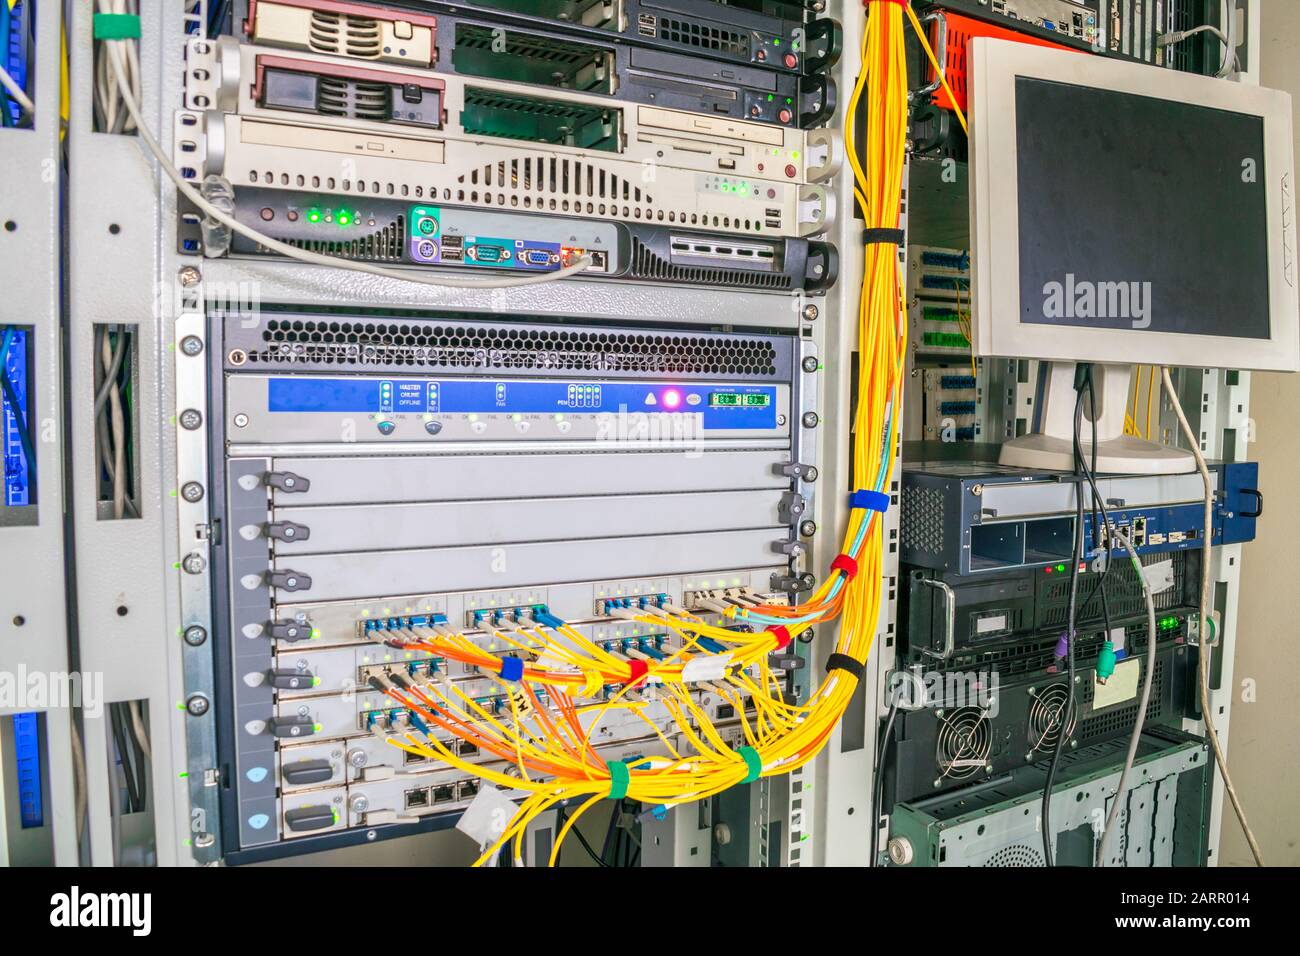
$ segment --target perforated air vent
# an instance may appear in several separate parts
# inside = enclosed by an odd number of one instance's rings
[[[1044,860],[1041,849],[1025,844],[1016,844],[1002,848],[989,857],[983,866],[988,867],[1035,867],[1044,865]]]
[[[308,240],[289,238],[280,238],[285,243],[308,251],[350,259],[370,261],[402,261],[406,235],[404,216],[398,216],[387,226],[350,240]],[[259,246],[259,252],[270,253],[265,247]]]
[[[675,264],[662,258],[634,238],[631,274],[637,278],[685,283],[780,290],[793,288],[793,282],[789,275],[710,267],[688,267]]]
[[[660,38],[671,42],[675,42],[705,50],[726,53],[748,58],[750,51],[750,38],[746,33],[714,27],[705,26],[668,17],[661,17],[660,22]]]
[[[378,22],[372,18],[313,11],[308,44],[313,51],[362,58],[378,58],[382,51],[381,29]]]
[[[1126,706],[1111,708],[1085,719],[1080,726],[1080,739],[1085,741],[1108,736],[1121,732],[1132,727],[1137,715],[1138,704],[1134,703]],[[1148,723],[1159,719],[1163,708],[1165,672],[1164,658],[1157,657],[1152,679],[1152,687],[1145,718]],[[1084,684],[1086,702],[1091,701],[1093,691],[1090,680]]]
[[[902,491],[900,530],[900,539],[903,547],[922,553],[938,554],[942,552],[945,538],[944,519],[944,496],[938,489],[905,485]]]
[[[776,349],[769,340],[737,336],[722,337],[607,331],[553,330],[408,323],[372,323],[320,320],[270,319],[260,335],[265,348],[248,353],[249,365],[323,364],[341,366],[410,367],[425,370],[498,370],[553,374],[596,371],[607,374],[672,374],[682,376],[733,376],[770,379],[778,374]]]

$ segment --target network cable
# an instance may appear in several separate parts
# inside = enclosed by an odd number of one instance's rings
[[[1215,488],[1197,437],[1190,426],[1172,381],[1169,371],[1166,367],[1161,369],[1162,383],[1171,407],[1175,413],[1187,445],[1195,459],[1204,486],[1204,499],[1201,582],[1198,613],[1199,628],[1198,680],[1202,716],[1223,783],[1247,841],[1256,865],[1263,867],[1262,853],[1255,836],[1249,825],[1242,805],[1229,773],[1226,760],[1214,725],[1209,696],[1208,670],[1210,619],[1211,566],[1213,531],[1213,509]]]

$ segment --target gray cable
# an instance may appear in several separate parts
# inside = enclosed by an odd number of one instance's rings
[[[1202,714],[1207,733],[1224,786],[1246,838],[1257,866],[1264,866],[1259,845],[1247,821],[1245,813],[1229,774],[1226,761],[1214,726],[1209,699],[1208,666],[1209,647],[1208,643],[1213,523],[1214,486],[1197,438],[1190,426],[1173,385],[1168,368],[1162,367],[1162,383],[1188,446],[1195,458],[1204,485],[1204,525],[1199,614],[1200,623],[1198,668],[1199,690]]]
[[[1098,865],[1105,857],[1106,846],[1116,820],[1129,775],[1134,763],[1145,721],[1154,674],[1157,642],[1156,616],[1153,596],[1140,559],[1128,536],[1112,525],[1110,531],[1111,540],[1119,540],[1129,555],[1141,582],[1147,610],[1148,631],[1146,661],[1146,668],[1135,721],[1125,760],[1112,805],[1107,817],[1098,850]]]

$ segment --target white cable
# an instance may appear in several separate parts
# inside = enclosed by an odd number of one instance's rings
[[[584,271],[591,262],[591,256],[583,255],[572,264],[554,272],[537,275],[493,278],[436,277],[391,269],[365,262],[324,255],[301,249],[266,235],[240,222],[210,202],[182,176],[150,133],[142,118],[135,98],[127,87],[120,46],[125,43],[130,50],[129,40],[104,41],[115,76],[118,93],[135,125],[139,138],[180,193],[211,218],[273,252],[311,264],[344,269],[418,284],[444,288],[491,289],[526,287],[554,282]]]
[[[1230,34],[1226,35],[1218,27],[1211,25],[1202,25],[1185,31],[1176,31],[1159,36],[1156,41],[1158,46],[1167,46],[1179,43],[1195,35],[1205,32],[1213,34],[1224,45],[1224,54],[1223,63],[1215,75],[1220,78],[1226,77],[1231,71],[1231,67],[1235,65],[1240,72],[1240,62],[1231,35],[1232,26],[1230,22]]]
[[[142,711],[139,700],[131,700],[128,705],[131,719],[142,751],[146,759],[151,759],[151,748],[144,724]]]
[[[1241,803],[1230,777],[1226,762],[1213,721],[1209,698],[1208,675],[1208,651],[1210,589],[1213,528],[1213,510],[1214,488],[1199,442],[1189,424],[1173,385],[1168,368],[1162,366],[1162,383],[1189,448],[1194,456],[1204,487],[1204,524],[1199,615],[1200,621],[1198,670],[1200,699],[1203,719],[1222,780],[1257,865],[1263,866],[1262,855],[1257,841],[1248,823]]]
[[[1117,817],[1128,779],[1134,763],[1145,721],[1156,662],[1157,633],[1154,600],[1142,563],[1128,536],[1111,525],[1109,538],[1120,542],[1128,553],[1139,576],[1146,605],[1148,624],[1146,667],[1137,713],[1126,756],[1112,804],[1106,820],[1098,850],[1098,862],[1104,860],[1107,843]]]
[[[23,109],[29,115],[34,115],[35,109],[33,102],[22,88],[4,68],[0,65],[0,82],[12,97]]]

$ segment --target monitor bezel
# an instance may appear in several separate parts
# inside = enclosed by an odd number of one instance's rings
[[[974,352],[980,356],[1128,364],[1135,360],[1164,365],[1300,372],[1300,296],[1297,292],[1296,238],[1291,97],[1285,92],[1108,58],[990,38],[974,38],[968,52],[968,80],[972,93],[969,178]],[[1262,118],[1264,129],[1264,167],[1268,229],[1270,337],[1266,339],[1021,322],[1016,94],[1016,78],[1027,77],[1222,109]]]

